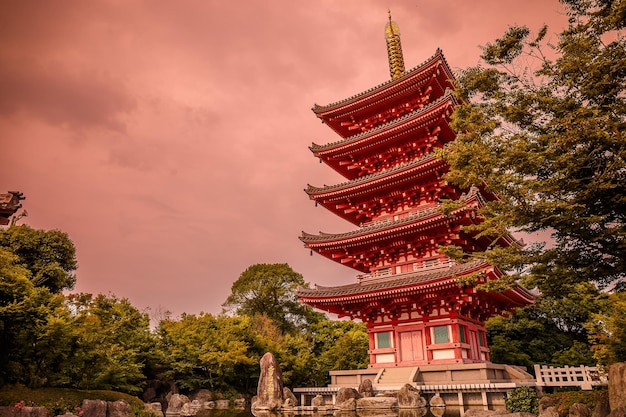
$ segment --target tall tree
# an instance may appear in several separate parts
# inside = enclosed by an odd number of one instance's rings
[[[231,289],[231,293],[223,305],[225,312],[229,311],[241,315],[253,316],[261,314],[266,316],[276,323],[283,332],[289,333],[310,323],[320,319],[323,315],[313,312],[311,308],[300,303],[294,291],[299,287],[308,286],[301,274],[297,273],[287,264],[256,264],[247,268],[233,284]]]
[[[591,320],[603,311],[602,295],[590,283],[598,288],[619,291],[626,289],[626,140],[626,39],[623,32],[626,21],[626,3],[622,0],[562,0],[569,17],[568,27],[559,34],[556,44],[549,42],[548,28],[544,27],[533,37],[527,27],[513,26],[501,38],[483,47],[483,64],[460,73],[458,95],[462,103],[454,114],[453,126],[459,133],[455,142],[441,153],[451,165],[447,179],[465,188],[476,186],[500,198],[484,203],[481,224],[467,228],[470,233],[498,238],[509,231],[541,237],[543,242],[530,244],[522,249],[491,247],[486,252],[463,256],[485,257],[511,274],[510,279],[521,279],[528,288],[537,287],[543,295],[541,301],[510,321],[499,319],[489,323],[493,358],[521,364],[563,362],[575,357],[588,362],[590,356],[584,352]],[[546,333],[560,334],[558,349],[529,346],[518,330],[530,326]],[[458,248],[448,248],[449,252],[458,256]],[[534,337],[532,341],[541,342],[541,337]]]
[[[452,165],[448,179],[464,187],[479,186],[497,194],[499,199],[485,204],[483,211],[485,221],[474,229],[475,233],[498,236],[509,230],[531,233],[542,232],[550,236],[550,245],[534,244],[521,251],[492,250],[482,254],[510,270],[530,272],[530,285],[537,285],[545,294],[561,293],[563,285],[586,281],[605,287],[617,284],[621,288],[626,270],[626,118],[626,39],[620,31],[624,26],[624,1],[598,0],[566,0],[570,25],[560,34],[558,43],[552,49],[546,48],[547,27],[542,28],[533,39],[527,27],[511,27],[503,37],[484,47],[482,58],[487,65],[471,68],[461,73],[459,94],[464,103],[455,112],[454,126],[460,134],[444,155]],[[522,63],[534,63],[535,71]]]

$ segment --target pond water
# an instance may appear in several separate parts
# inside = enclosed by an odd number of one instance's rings
[[[461,410],[457,407],[447,407],[443,408],[406,409],[398,410],[360,410],[356,412],[348,411],[340,411],[336,410],[323,412],[305,412],[301,411],[295,412],[257,412],[255,416],[249,408],[241,409],[222,409],[202,410],[198,412],[197,417],[291,417],[300,416],[323,417],[327,416],[348,417],[461,417]]]

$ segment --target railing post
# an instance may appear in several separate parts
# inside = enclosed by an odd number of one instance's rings
[[[544,390],[545,382],[544,384],[543,376],[541,368],[541,365],[535,364],[534,367],[535,374],[536,380],[536,388],[540,394],[543,394]]]

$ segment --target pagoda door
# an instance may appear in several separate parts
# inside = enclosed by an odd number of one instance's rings
[[[478,335],[476,331],[470,331],[470,343],[471,355],[471,359],[478,360],[480,360]]]
[[[401,362],[407,362],[420,361],[425,359],[424,351],[425,347],[422,329],[417,331],[411,331],[399,333],[400,337],[400,346]]]

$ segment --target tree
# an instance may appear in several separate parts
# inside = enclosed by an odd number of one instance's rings
[[[278,325],[282,332],[290,333],[324,316],[320,313],[315,313],[310,307],[300,304],[295,293],[297,288],[307,286],[301,274],[296,272],[287,264],[256,264],[247,268],[233,284],[231,289],[231,293],[223,305],[225,312],[230,311],[240,315],[253,316],[261,314],[267,316]]]
[[[41,356],[36,348],[37,341],[41,333],[45,332],[48,317],[51,312],[60,301],[59,297],[53,296],[47,288],[36,287],[31,280],[31,272],[20,264],[20,258],[6,248],[0,247],[0,353],[0,385],[19,382],[32,387],[41,386],[45,381],[45,373],[41,372]]]
[[[619,0],[562,0],[567,9],[569,24],[553,46],[547,41],[548,29],[544,26],[534,38],[527,27],[511,27],[503,37],[483,47],[483,65],[467,69],[460,74],[457,93],[461,103],[453,117],[453,126],[458,133],[457,140],[440,154],[451,164],[447,179],[465,189],[474,186],[499,197],[485,202],[481,211],[482,223],[465,229],[477,237],[489,236],[495,241],[509,231],[543,237],[545,241],[531,244],[522,249],[492,247],[482,253],[462,254],[462,258],[483,257],[510,273],[510,282],[519,278],[528,288],[537,287],[542,293],[541,300],[511,319],[495,318],[488,323],[493,359],[522,364],[543,363],[561,364],[574,360],[592,362],[588,352],[589,332],[600,316],[606,317],[607,306],[596,288],[620,291],[626,289],[626,140],[624,136],[626,125],[626,39],[622,34],[626,21],[626,2]],[[613,320],[626,312],[622,310],[608,314]],[[598,339],[610,335],[595,328]],[[450,254],[458,253],[458,248],[447,248]]]
[[[255,348],[250,319],[245,317],[214,316],[210,314],[202,313],[198,315],[183,314],[180,320],[162,320],[157,330],[161,360],[165,369],[162,376],[166,379],[174,379],[181,388],[186,391],[207,387],[213,390],[227,391],[232,388],[240,392],[249,392],[252,385],[250,379],[252,375],[258,375],[258,363],[261,356]]]
[[[70,332],[71,354],[62,363],[58,373],[67,377],[67,386],[83,389],[111,389],[133,394],[141,393],[145,380],[146,367],[157,360],[153,351],[156,342],[150,330],[148,315],[137,310],[127,299],[99,294],[95,296],[83,293],[70,295],[66,298],[65,305],[70,314],[66,325]]]
[[[606,302],[606,306],[598,313],[593,315],[592,319],[587,322],[587,326],[594,349],[593,356],[599,363],[604,365],[613,363],[626,361],[626,292],[610,294]]]
[[[19,258],[19,264],[31,272],[30,278],[35,286],[48,288],[51,292],[56,293],[66,289],[72,289],[76,281],[75,271],[77,267],[75,248],[68,235],[58,230],[49,231],[34,229],[26,225],[18,225],[0,230],[0,246],[10,251]]]
[[[483,48],[482,58],[489,67],[478,66],[464,71],[459,78],[459,96],[464,103],[457,108],[453,123],[460,135],[444,154],[451,166],[448,179],[463,187],[478,186],[498,195],[499,199],[486,203],[482,212],[484,222],[471,230],[479,235],[500,236],[508,230],[531,233],[541,232],[550,235],[550,244],[533,244],[521,251],[494,249],[481,254],[510,271],[527,273],[526,284],[537,287],[546,294],[559,294],[564,286],[577,282],[593,282],[603,288],[617,284],[621,290],[626,272],[626,142],[624,135],[626,124],[626,39],[619,31],[624,28],[624,2],[607,0],[564,0],[570,17],[568,28],[563,31],[551,52],[544,45],[548,29],[544,27],[534,39],[526,27],[511,27],[503,37]],[[521,65],[521,61],[538,63],[535,71]]]

